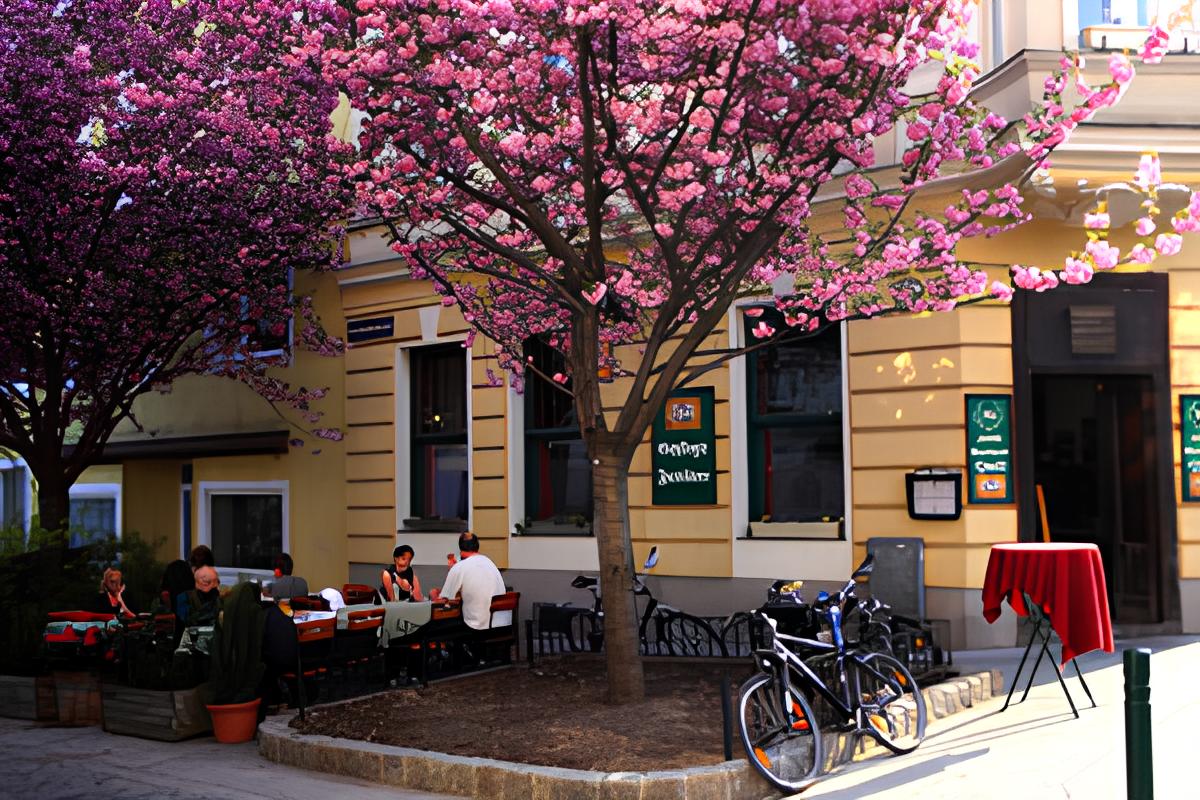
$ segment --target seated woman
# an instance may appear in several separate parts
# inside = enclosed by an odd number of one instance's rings
[[[121,570],[109,567],[104,571],[99,591],[95,601],[93,610],[97,613],[131,617],[136,616],[123,598],[125,587]]]
[[[393,552],[393,565],[381,571],[381,586],[380,591],[385,601],[401,601],[412,600],[419,601],[424,599],[421,593],[419,581],[415,575],[411,565],[414,554],[413,548],[407,545],[398,545]]]

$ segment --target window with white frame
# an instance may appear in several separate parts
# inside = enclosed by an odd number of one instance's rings
[[[120,536],[121,526],[121,485],[102,483],[74,484],[69,491],[69,525],[71,546],[75,547]]]
[[[253,483],[201,483],[199,491],[200,507],[200,542],[212,548],[216,566],[248,570],[270,570],[276,554],[289,550],[288,533],[288,485],[286,481]]]
[[[831,325],[817,336],[776,343],[747,354],[747,434],[749,517],[751,523],[835,522],[845,518],[845,473],[843,447],[842,369],[841,325]],[[751,311],[745,316],[746,341],[755,342],[750,330],[764,320],[778,331],[787,329],[781,314],[771,306]]]
[[[468,499],[469,469],[466,368],[467,351],[458,342],[410,348],[409,353],[410,384],[409,388],[411,469],[410,474],[410,511],[413,522],[465,524],[468,518]]]
[[[30,485],[27,469],[22,462],[0,459],[0,529],[18,529],[28,532],[31,508]]]

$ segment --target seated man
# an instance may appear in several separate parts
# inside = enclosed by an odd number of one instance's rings
[[[479,553],[479,539],[474,533],[466,532],[459,536],[460,560],[451,567],[442,588],[430,590],[430,600],[446,602],[461,594],[463,622],[475,630],[485,630],[492,626],[490,607],[492,598],[506,591],[502,576],[495,564],[485,555]],[[511,610],[496,613],[495,626],[500,627],[512,624]]]
[[[294,566],[293,560],[288,553],[279,553],[274,560],[275,580],[270,585],[270,596],[276,600],[285,600],[297,596],[303,596],[308,594],[308,587],[306,579],[292,575]]]
[[[219,575],[212,566],[203,566],[195,571],[195,589],[183,593],[178,601],[179,611],[185,627],[213,625],[216,621],[220,607],[220,598]]]

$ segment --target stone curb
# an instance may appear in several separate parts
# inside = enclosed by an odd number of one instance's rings
[[[318,735],[305,735],[289,727],[291,715],[266,720],[258,728],[259,755],[277,763],[404,788],[490,800],[732,800],[760,800],[774,794],[744,758],[713,765],[658,772],[604,772],[557,768],[448,754]],[[929,720],[956,713],[1001,692],[1001,674],[994,670],[948,681],[923,689]],[[880,748],[857,746],[851,734],[826,734],[827,768],[872,755]]]

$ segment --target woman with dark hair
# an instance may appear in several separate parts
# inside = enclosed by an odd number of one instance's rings
[[[190,554],[189,559],[190,568],[194,572],[203,567],[215,567],[214,555],[210,547],[202,544],[194,547]]]
[[[419,601],[424,599],[421,594],[419,581],[416,577],[411,564],[414,554],[413,547],[406,545],[398,545],[393,552],[393,565],[384,569],[381,574],[381,586],[380,591],[385,601],[401,601],[412,600]]]
[[[164,603],[169,606],[171,613],[179,615],[178,605],[180,596],[195,588],[194,574],[192,569],[187,561],[180,559],[171,562],[166,566],[160,582],[160,594],[164,596]]]

